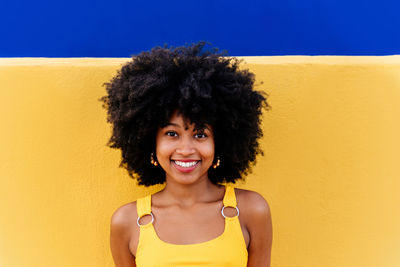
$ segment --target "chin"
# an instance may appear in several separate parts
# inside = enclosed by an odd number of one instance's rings
[[[172,178],[170,179],[177,183],[187,185],[193,184],[203,179],[203,176],[197,177],[190,176],[186,176],[186,178],[183,174],[183,176],[178,176],[180,177],[175,176],[175,178]],[[204,178],[208,179],[207,177]]]

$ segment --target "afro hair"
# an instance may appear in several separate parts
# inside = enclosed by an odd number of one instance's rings
[[[167,124],[176,110],[198,128],[210,125],[214,133],[215,153],[221,160],[221,164],[217,169],[209,168],[208,177],[214,185],[226,182],[234,183],[239,179],[243,179],[251,170],[251,164],[255,163],[257,154],[262,154],[258,141],[262,137],[261,122],[262,108],[269,108],[266,99],[267,93],[254,90],[255,77],[253,73],[239,68],[241,61],[236,58],[226,56],[226,51],[221,53],[217,48],[205,49],[206,42],[199,42],[194,44],[178,47],[157,47],[132,57],[132,60],[125,64],[109,82],[105,84],[107,95],[102,97],[103,106],[107,111],[107,121],[112,124],[112,134],[107,145],[112,148],[121,149],[122,155],[120,166],[126,168],[130,176],[137,179],[139,185],[148,186],[165,183],[165,171],[159,166],[153,166],[150,162],[150,156],[155,150],[156,131]]]

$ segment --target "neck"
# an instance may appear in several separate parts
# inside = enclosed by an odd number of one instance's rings
[[[218,196],[221,190],[221,186],[216,185],[212,184],[210,180],[206,177],[205,179],[201,179],[195,182],[196,183],[186,184],[178,183],[172,179],[166,179],[166,187],[162,190],[166,196],[172,200],[170,201],[177,203],[178,205],[188,207],[200,202],[207,202],[214,199],[217,193]]]

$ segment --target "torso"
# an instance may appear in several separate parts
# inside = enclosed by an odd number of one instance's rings
[[[184,208],[176,206],[165,205],[160,191],[152,195],[152,212],[154,215],[154,220],[153,224],[156,232],[159,238],[166,243],[179,244],[188,244],[201,243],[215,238],[219,236],[224,232],[225,222],[221,214],[222,202],[225,188],[221,187],[220,195],[213,201],[205,203],[197,204],[189,208]],[[235,188],[236,197],[240,213],[239,218],[243,236],[247,248],[250,241],[250,236],[247,225],[246,216],[246,207],[251,204],[246,201],[246,195],[252,193],[252,191]],[[133,221],[130,225],[131,231],[131,238],[129,244],[129,248],[133,256],[136,256],[136,252],[139,239],[140,230],[136,222],[137,218],[136,201],[125,205],[130,210],[129,214],[133,217],[128,221]],[[226,208],[224,212],[226,216],[231,217],[236,215],[236,210],[232,208]],[[145,224],[151,220],[150,216],[145,216],[140,220],[141,224]]]

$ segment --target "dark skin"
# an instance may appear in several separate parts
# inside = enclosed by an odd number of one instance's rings
[[[166,172],[166,185],[164,189],[152,195],[152,212],[155,218],[153,224],[159,238],[165,242],[175,244],[186,244],[201,243],[216,238],[223,233],[225,225],[224,219],[221,215],[222,203],[225,191],[225,187],[212,184],[207,177],[207,169],[211,167],[210,157],[214,159],[214,147],[212,129],[199,132],[195,130],[193,125],[188,126],[184,119],[175,114],[171,119],[171,125],[159,130],[156,141],[157,149],[157,158],[160,162],[161,166]],[[248,252],[248,267],[270,267],[272,239],[272,223],[270,209],[266,200],[259,194],[253,191],[235,188],[235,194],[240,212],[239,219],[243,236]],[[111,221],[110,246],[116,267],[136,267],[135,258],[140,230],[136,222],[137,218],[136,201],[122,206],[114,212]],[[181,173],[175,170],[170,160],[187,158],[200,160],[200,165],[193,173]],[[231,217],[236,216],[236,209],[227,207],[224,211],[226,216]],[[151,217],[147,215],[140,219],[141,225],[151,222]]]

